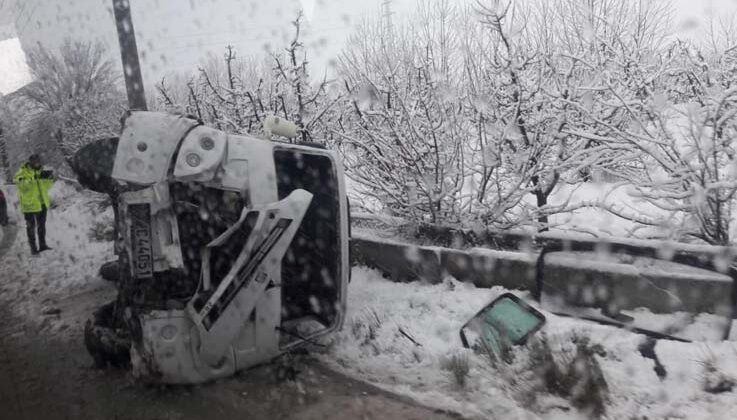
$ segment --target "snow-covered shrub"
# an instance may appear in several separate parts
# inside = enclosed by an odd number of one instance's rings
[[[737,384],[737,380],[723,372],[720,368],[717,360],[715,356],[709,355],[701,362],[703,369],[702,387],[705,392],[715,394],[727,392],[731,392]]]
[[[532,407],[541,405],[540,399],[550,395],[565,399],[573,406],[595,418],[600,418],[605,414],[609,391],[607,381],[595,356],[604,356],[604,351],[600,345],[593,344],[585,336],[574,333],[569,337],[559,338],[554,343],[544,334],[532,340],[528,346],[520,365],[510,366],[495,364],[496,368],[502,370],[504,375],[523,403]]]
[[[378,355],[380,352],[379,348],[375,343],[380,329],[382,328],[383,322],[375,310],[370,310],[364,312],[359,316],[353,318],[350,323],[351,332],[354,338],[361,343],[361,346],[368,346],[372,348],[374,353]]]
[[[465,388],[470,369],[470,363],[468,355],[465,353],[456,353],[446,356],[441,362],[441,368],[449,372],[454,379],[456,384],[461,388]]]

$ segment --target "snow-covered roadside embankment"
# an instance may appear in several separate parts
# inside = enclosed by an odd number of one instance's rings
[[[113,257],[113,243],[109,241],[100,241],[90,238],[90,232],[96,224],[112,224],[112,208],[100,206],[105,196],[87,191],[78,191],[66,182],[57,181],[50,192],[52,207],[47,216],[47,243],[53,249],[31,256],[25,229],[25,223],[19,210],[14,189],[8,191],[10,218],[18,224],[18,234],[12,246],[0,261],[1,282],[0,293],[16,314],[28,320],[42,321],[44,312],[53,307],[56,301],[70,296],[97,283],[107,286],[98,274],[100,265]]]
[[[321,357],[327,363],[349,374],[376,384],[390,391],[408,396],[425,405],[457,412],[472,418],[528,419],[533,418],[587,418],[566,401],[540,391],[530,373],[529,347],[517,348],[515,361],[510,365],[492,366],[487,358],[463,349],[458,333],[463,323],[491,300],[507,290],[500,288],[482,289],[450,279],[436,285],[417,283],[394,283],[384,279],[376,271],[356,267],[349,289],[348,313],[345,327],[331,340],[329,349]],[[737,352],[732,342],[694,343],[690,344],[659,341],[655,350],[669,373],[661,382],[654,370],[654,362],[639,354],[638,347],[645,337],[625,331],[545,313],[548,321],[544,331],[556,353],[571,354],[573,337],[586,337],[603,348],[603,355],[597,356],[609,388],[609,400],[605,407],[610,418],[730,418],[729,411],[737,405],[737,394],[732,392],[716,394],[704,392],[706,377],[723,375],[726,379],[737,378]],[[470,367],[465,387],[460,387],[448,370],[443,368],[448,358],[459,354],[467,357]],[[709,362],[715,366],[717,373],[707,374]],[[525,298],[527,293],[516,293]]]

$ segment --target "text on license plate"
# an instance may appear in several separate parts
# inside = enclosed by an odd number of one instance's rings
[[[128,208],[129,213],[132,222],[131,227],[132,255],[132,263],[134,270],[134,276],[139,279],[150,278],[153,276],[153,265],[151,237],[151,221],[149,204],[131,204]]]

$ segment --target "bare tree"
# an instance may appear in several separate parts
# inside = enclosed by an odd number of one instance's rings
[[[364,22],[352,37],[339,62],[339,85],[323,79],[313,84],[308,71],[307,55],[300,40],[300,17],[294,21],[295,37],[282,54],[272,54],[268,61],[242,60],[229,47],[223,59],[210,62],[176,88],[160,83],[161,101],[167,105],[184,104],[186,111],[227,130],[246,133],[259,129],[262,117],[274,113],[298,122],[303,140],[325,138],[342,153],[347,171],[358,193],[395,214],[417,221],[503,226],[534,225],[539,231],[551,227],[549,216],[594,205],[644,226],[654,226],[713,243],[728,243],[735,187],[733,165],[735,52],[729,37],[721,38],[718,49],[701,49],[667,40],[670,9],[668,1],[590,0],[531,0],[524,2],[484,2],[471,9],[452,7],[448,1],[439,1],[420,8],[411,21],[395,22],[387,11],[381,20]],[[594,171],[604,171],[627,182],[660,213],[647,215],[596,202],[570,202],[552,205],[551,198],[563,183],[585,183]]]
[[[417,23],[395,26],[387,19],[364,23],[351,39],[340,61],[340,72],[347,96],[343,104],[343,113],[332,130],[338,137],[338,146],[343,153],[348,174],[356,183],[362,194],[382,203],[395,214],[421,221],[440,222],[459,222],[462,216],[465,178],[464,141],[468,137],[470,126],[464,115],[465,97],[461,57],[455,31],[458,16],[448,2],[439,2],[436,8],[421,10]]]
[[[734,138],[737,133],[737,88],[734,84],[735,52],[728,51],[708,59],[697,49],[684,43],[677,43],[660,59],[648,65],[640,65],[625,78],[607,80],[604,88],[611,94],[606,105],[623,113],[630,123],[626,126],[617,128],[611,127],[605,142],[645,162],[647,170],[643,176],[630,178],[642,198],[661,211],[650,219],[636,218],[639,223],[666,228],[669,234],[678,238],[694,237],[711,244],[725,245],[730,242],[730,224],[737,185]],[[590,114],[593,124],[607,126],[606,122]]]
[[[295,36],[283,53],[272,52],[268,59],[252,57],[238,57],[236,50],[228,45],[222,58],[212,57],[200,66],[196,74],[188,77],[178,76],[168,82],[164,78],[157,86],[159,101],[165,107],[182,107],[183,111],[227,131],[238,133],[261,133],[263,119],[270,115],[278,115],[295,122],[299,126],[300,141],[321,142],[326,132],[322,124],[330,115],[330,109],[337,99],[328,99],[327,88],[330,82],[324,78],[318,84],[313,84],[308,70],[309,64],[305,48],[301,41],[302,15],[299,14],[293,23]]]
[[[606,95],[599,89],[598,80],[612,70],[611,51],[605,46],[614,45],[632,54],[625,56],[632,63],[645,60],[665,42],[668,5],[663,2],[633,2],[625,0],[565,0],[543,1],[532,0],[527,2],[480,2],[476,10],[490,33],[482,43],[475,37],[472,49],[481,51],[481,58],[472,64],[476,89],[493,105],[486,108],[484,119],[490,126],[489,130],[503,139],[492,161],[508,169],[520,190],[532,194],[535,199],[535,207],[529,206],[525,199],[520,202],[514,223],[524,223],[524,217],[535,217],[539,231],[549,227],[548,215],[567,210],[569,204],[551,206],[548,199],[561,182],[579,182],[589,179],[592,170],[616,170],[619,174],[642,170],[642,164],[630,154],[625,156],[601,138],[610,127],[619,127],[629,121],[619,111],[603,106],[604,100],[596,101]],[[486,194],[485,187],[495,184],[483,164],[479,194]],[[587,114],[595,114],[609,125],[592,125]],[[592,135],[580,136],[580,130]]]
[[[535,22],[535,12],[545,11],[545,5],[539,10],[510,3],[504,5],[497,2],[490,5],[479,5],[477,11],[489,33],[486,47],[482,52],[481,69],[474,72],[482,78],[476,82],[483,96],[491,99],[492,104],[481,117],[499,139],[495,160],[506,167],[506,183],[512,178],[514,190],[535,196],[535,208],[529,209],[520,198],[523,210],[512,223],[519,223],[528,216],[534,216],[540,230],[548,230],[548,199],[564,175],[583,163],[591,165],[581,154],[581,140],[563,133],[570,124],[569,102],[581,93],[575,87],[581,75],[579,67],[566,62],[561,55],[563,34],[553,24],[541,19]],[[482,178],[480,197],[488,194],[489,178]],[[509,204],[518,205],[513,199]],[[500,215],[491,213],[494,218]]]
[[[34,82],[20,91],[22,97],[30,103],[33,113],[28,123],[31,128],[47,127],[52,130],[51,134],[65,158],[69,159],[78,148],[87,143],[98,138],[117,134],[119,127],[119,117],[124,109],[124,97],[119,88],[119,74],[113,70],[113,64],[105,55],[105,50],[102,44],[75,42],[67,40],[57,54],[40,45],[28,53],[28,62]]]

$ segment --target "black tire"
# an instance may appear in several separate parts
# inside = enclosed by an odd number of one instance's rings
[[[124,330],[113,328],[113,317],[116,302],[114,301],[104,305],[94,312],[93,316],[86,322],[84,330],[84,342],[89,354],[91,355],[97,368],[104,368],[108,366],[119,367],[126,367],[130,366],[130,352],[131,340],[128,334]]]
[[[120,262],[117,260],[104,263],[99,269],[99,273],[102,278],[106,280],[114,283],[118,283],[120,279]]]

